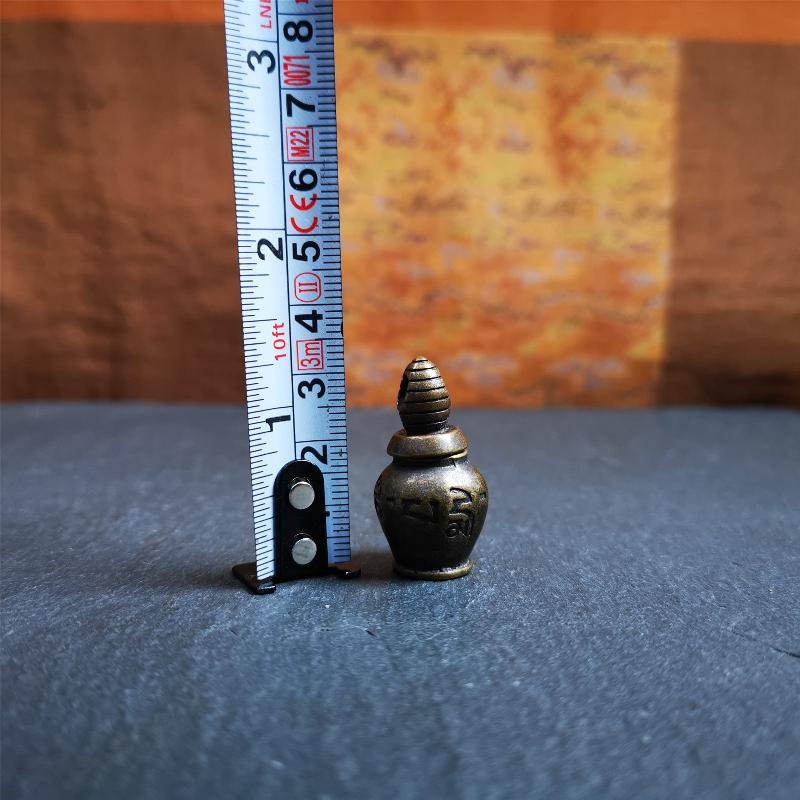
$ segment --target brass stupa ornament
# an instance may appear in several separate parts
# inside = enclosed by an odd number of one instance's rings
[[[375,486],[374,497],[376,512],[393,553],[395,570],[401,575],[422,580],[445,580],[464,576],[471,571],[473,564],[469,557],[483,526],[488,506],[488,489],[485,479],[478,469],[468,461],[467,439],[460,429],[449,424],[450,398],[438,368],[426,358],[418,357],[406,367],[399,390],[397,406],[404,428],[391,437],[387,450],[394,460],[381,474]]]

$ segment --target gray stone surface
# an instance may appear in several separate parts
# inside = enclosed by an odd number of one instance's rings
[[[229,574],[231,564],[252,557],[244,412],[238,408],[77,405],[4,408],[2,566],[3,611],[2,768],[3,798],[533,798],[797,798],[800,781],[800,415],[781,411],[539,412],[460,412],[454,416],[471,437],[473,458],[488,478],[492,494],[488,522],[475,553],[480,565],[470,577],[440,585],[393,579],[390,560],[371,508],[372,482],[387,459],[382,451],[397,422],[389,411],[351,414],[352,515],[355,549],[364,566],[363,580],[346,583],[332,578],[281,585],[272,597],[251,597]]]

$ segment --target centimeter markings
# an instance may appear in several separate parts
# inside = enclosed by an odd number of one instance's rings
[[[275,576],[273,484],[279,470],[294,458],[307,458],[323,471],[328,515],[328,550],[331,563],[350,561],[349,507],[342,309],[332,0],[224,0],[235,197],[241,289],[257,572],[259,580]]]

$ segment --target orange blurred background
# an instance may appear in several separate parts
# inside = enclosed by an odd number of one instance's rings
[[[800,79],[800,5],[792,2],[376,2],[336,0],[337,74],[348,397],[353,405],[391,404],[402,365],[421,352],[440,363],[457,404],[522,406],[563,405],[645,406],[660,403],[800,403],[800,164],[796,94]],[[4,399],[134,399],[184,401],[242,401],[243,381],[221,2],[6,0],[2,5],[2,390]]]

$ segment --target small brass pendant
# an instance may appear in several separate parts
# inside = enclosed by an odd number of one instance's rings
[[[406,367],[398,394],[397,407],[404,427],[391,438],[387,450],[394,460],[381,474],[375,486],[374,497],[376,512],[393,554],[395,571],[403,576],[424,580],[446,580],[464,576],[471,571],[473,564],[469,557],[483,526],[488,506],[488,487],[481,472],[468,461],[467,439],[459,428],[449,425],[450,397],[438,368],[426,358],[418,357]]]

